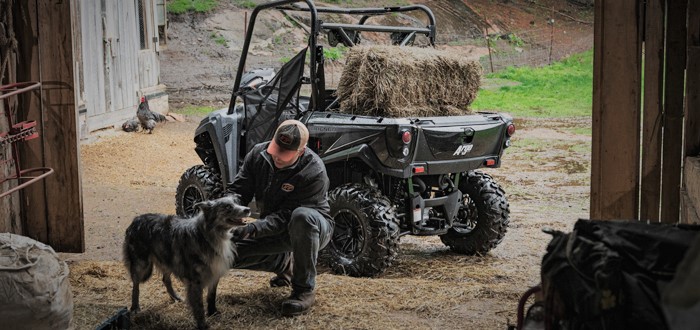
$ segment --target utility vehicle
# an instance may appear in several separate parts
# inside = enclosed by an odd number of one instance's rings
[[[409,235],[436,235],[455,252],[465,254],[483,254],[495,247],[504,238],[509,220],[509,205],[503,190],[491,176],[476,169],[499,167],[504,150],[508,147],[515,128],[511,116],[495,113],[478,113],[464,116],[386,118],[340,113],[334,89],[326,87],[324,72],[324,48],[319,39],[327,40],[331,46],[340,43],[350,48],[361,42],[361,33],[385,34],[393,44],[410,48],[419,35],[431,46],[435,45],[436,23],[432,11],[424,5],[372,8],[317,7],[311,0],[282,0],[259,5],[251,12],[229,107],[213,112],[202,120],[195,132],[196,151],[203,163],[187,170],[180,179],[176,194],[177,213],[184,216],[191,215],[197,202],[215,198],[222,194],[235,176],[243,158],[255,144],[270,140],[278,123],[291,118],[303,121],[310,130],[309,147],[319,155],[325,163],[330,181],[329,201],[335,224],[334,236],[320,256],[335,272],[355,276],[374,276],[383,273],[397,256],[400,236]],[[281,10],[305,15],[309,34],[307,46],[279,69],[256,69],[244,72],[257,15],[265,10]],[[421,26],[392,26],[372,24],[377,15],[407,15],[425,17]],[[354,23],[332,23],[329,19],[340,16],[357,18]],[[308,96],[300,95],[300,89],[304,84],[310,91]]]

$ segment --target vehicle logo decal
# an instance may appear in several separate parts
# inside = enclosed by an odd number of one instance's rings
[[[461,156],[465,155],[471,151],[473,147],[473,144],[463,144],[465,145],[460,145],[455,151],[453,154],[453,156]]]
[[[295,186],[289,183],[284,183],[283,185],[282,183],[281,190],[283,190],[285,192],[292,192],[294,190]]]

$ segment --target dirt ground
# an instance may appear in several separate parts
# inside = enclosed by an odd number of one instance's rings
[[[489,171],[504,188],[510,203],[511,222],[503,243],[484,256],[465,256],[452,253],[435,237],[402,237],[399,260],[382,276],[368,280],[336,275],[321,266],[318,282],[318,305],[311,314],[294,319],[281,318],[278,306],[289,292],[283,289],[271,289],[266,285],[270,274],[249,271],[233,270],[220,284],[218,305],[223,314],[209,321],[213,328],[332,328],[383,329],[387,328],[448,329],[464,328],[501,329],[515,321],[517,300],[524,291],[539,282],[539,265],[550,237],[540,230],[545,227],[568,231],[577,219],[588,216],[590,163],[590,118],[538,119],[518,120],[513,146],[506,151],[502,168]],[[135,215],[150,212],[174,213],[174,195],[179,177],[188,167],[199,164],[191,138],[198,118],[190,118],[186,123],[170,122],[160,126],[151,134],[112,132],[98,136],[81,146],[83,191],[85,210],[86,252],[82,254],[62,254],[70,265],[75,307],[75,323],[79,329],[93,328],[121,308],[129,305],[130,284],[121,261],[121,245],[125,229]],[[173,304],[169,300],[158,277],[154,276],[142,289],[143,312],[134,320],[136,329],[154,328],[171,329],[194,326],[185,304]]]
[[[279,307],[289,290],[268,288],[269,273],[233,270],[220,283],[217,304],[222,314],[208,320],[212,328],[289,329],[502,329],[515,322],[517,301],[523,292],[539,282],[539,265],[550,237],[540,230],[545,227],[569,231],[577,219],[588,217],[590,165],[590,118],[562,119],[516,119],[517,131],[511,148],[506,150],[502,168],[487,170],[504,188],[510,203],[511,221],[504,242],[484,256],[465,256],[452,253],[435,237],[406,236],[401,239],[399,259],[384,275],[369,279],[335,275],[322,266],[319,270],[317,304],[310,314],[291,319],[281,317]],[[110,130],[95,133],[81,145],[81,156],[86,252],[81,254],[60,254],[70,265],[74,305],[74,323],[77,329],[91,329],[130,303],[131,286],[121,262],[121,246],[125,229],[135,215],[151,212],[175,213],[174,196],[179,177],[187,168],[201,163],[194,151],[193,133],[200,118],[191,117],[185,122],[168,122],[157,127],[151,135]],[[187,105],[227,105],[240,45],[235,36],[241,34],[242,10],[227,5],[213,14],[181,17],[172,21],[168,47],[161,54],[161,76],[169,91],[172,110]],[[185,303],[170,303],[158,276],[142,286],[142,312],[133,319],[135,329],[171,329],[192,328],[194,324]],[[535,15],[545,14],[509,10],[526,2],[474,0],[471,7],[480,12],[493,11],[493,19],[501,26],[524,24]],[[259,64],[272,63],[285,54],[277,49],[268,53],[262,47],[254,58]],[[225,36],[229,43],[224,46],[211,41],[213,32]],[[481,56],[484,50],[454,45],[457,50]],[[264,33],[269,34],[287,27],[267,22]],[[590,36],[593,28],[583,28],[567,36]],[[537,1],[544,6],[564,1]],[[291,32],[283,38],[296,38]]]

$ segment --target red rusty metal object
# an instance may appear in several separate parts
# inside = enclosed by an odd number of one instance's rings
[[[40,137],[36,129],[36,121],[24,121],[13,124],[13,117],[10,112],[9,102],[5,102],[5,115],[10,126],[9,132],[0,132],[0,146],[10,144],[12,144],[12,159],[0,159],[0,165],[11,166],[14,164],[15,170],[15,175],[0,179],[0,184],[4,183],[11,180],[17,180],[18,184],[6,191],[0,193],[0,198],[7,196],[14,192],[24,188],[46,177],[54,172],[53,168],[45,167],[38,167],[26,169],[21,169],[18,149],[15,144],[18,142],[31,140]],[[29,91],[37,89],[41,87],[41,82],[23,82],[0,86],[0,100]]]

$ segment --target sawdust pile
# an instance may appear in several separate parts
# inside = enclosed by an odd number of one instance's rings
[[[361,115],[394,117],[417,116],[445,116],[469,114],[468,107],[477,96],[483,69],[479,63],[445,51],[429,48],[385,46],[359,46],[351,48],[347,56],[347,61],[337,89],[341,112]]]

